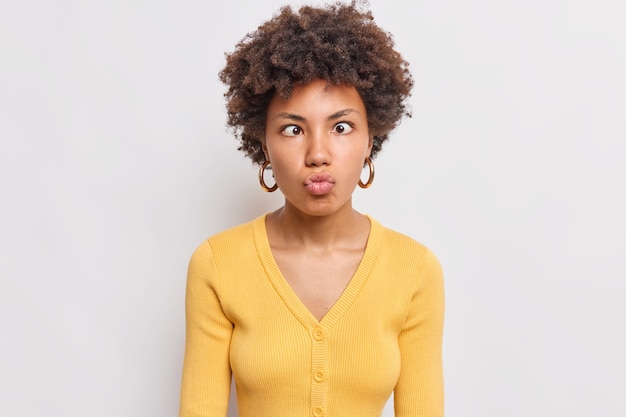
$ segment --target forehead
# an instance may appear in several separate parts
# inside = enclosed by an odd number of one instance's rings
[[[354,86],[348,85],[335,85],[327,83],[325,80],[315,80],[305,84],[299,84],[295,86],[290,97],[285,99],[277,95],[272,99],[268,108],[268,114],[279,112],[298,113],[296,114],[305,113],[332,112],[345,109],[353,109],[360,113],[364,114],[365,106],[358,92]]]

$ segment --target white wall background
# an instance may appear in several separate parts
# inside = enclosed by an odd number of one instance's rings
[[[183,299],[187,262],[193,249],[207,236],[277,207],[281,200],[258,189],[255,168],[235,151],[236,143],[226,130],[221,85],[216,77],[226,51],[284,3],[278,0],[186,1],[26,1],[0,3],[0,416],[170,417],[176,416],[184,333]],[[446,273],[447,309],[444,357],[447,417],[626,416],[626,47],[625,4],[617,0],[484,0],[370,1],[379,25],[394,33],[398,47],[411,63],[416,83],[412,104],[415,116],[400,126],[378,159],[375,187],[355,194],[357,208],[429,245],[439,255]]]

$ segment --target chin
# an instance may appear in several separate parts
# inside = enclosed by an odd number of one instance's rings
[[[312,203],[301,206],[292,206],[297,210],[303,214],[314,217],[321,217],[330,216],[341,212],[346,209],[346,204],[340,205],[334,204],[328,201],[318,201],[313,203]]]

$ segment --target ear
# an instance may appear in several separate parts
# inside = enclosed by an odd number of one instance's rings
[[[373,134],[369,134],[368,146],[367,153],[366,157],[370,157],[373,146],[374,138]]]
[[[262,150],[265,156],[266,161],[269,161],[269,153],[267,149],[265,138],[264,135],[263,138],[262,137],[261,142]]]

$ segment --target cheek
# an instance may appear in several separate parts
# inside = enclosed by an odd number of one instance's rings
[[[274,178],[278,181],[282,179],[289,179],[292,175],[291,173],[293,169],[288,158],[286,159],[284,155],[280,155],[272,152],[268,152],[270,159],[270,165],[272,169],[272,174]]]
[[[365,160],[367,154],[360,150],[348,156],[340,162],[338,161],[343,168],[344,175],[351,180],[357,181],[361,176],[363,172]]]
[[[369,157],[371,150],[370,142],[368,141],[364,143],[362,142],[358,145],[346,152],[343,158],[347,161],[349,160],[353,163],[357,165],[363,166],[367,157]]]

